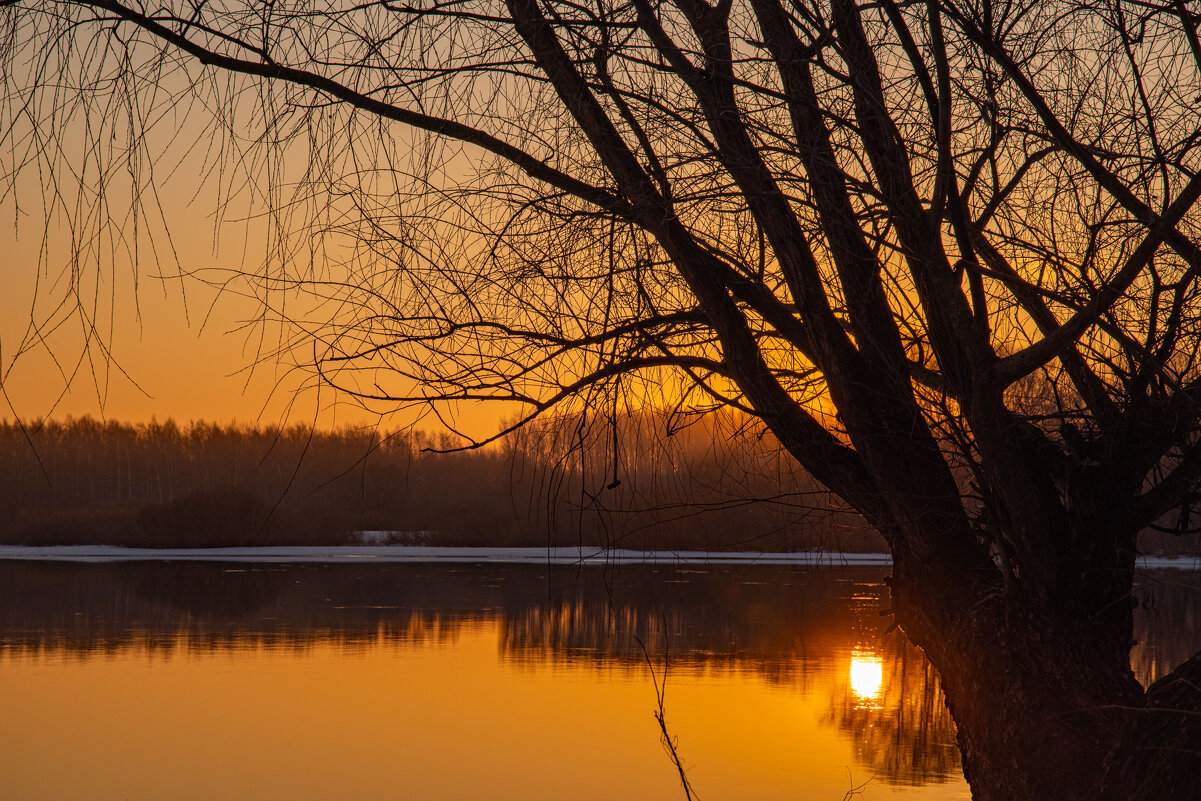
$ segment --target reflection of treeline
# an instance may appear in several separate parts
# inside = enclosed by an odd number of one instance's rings
[[[89,564],[0,561],[0,656],[54,652],[88,658],[131,649],[167,655],[175,650],[302,649],[318,643],[337,643],[349,648],[378,643],[436,642],[456,639],[466,626],[498,626],[502,658],[519,663],[570,662],[607,670],[640,671],[648,656],[655,665],[688,666],[710,672],[747,672],[830,698],[827,723],[849,734],[859,755],[887,782],[914,783],[956,773],[958,754],[935,672],[899,632],[887,633],[885,569],[772,566],[572,568],[567,566],[356,564],[251,565],[231,563],[140,562]],[[1201,646],[1201,591],[1178,573],[1157,572],[1144,579],[1133,666],[1141,681],[1154,679]],[[883,678],[880,696],[868,704],[856,698],[848,682],[849,659],[856,649],[881,659]],[[828,667],[836,664],[832,685]]]
[[[726,566],[702,569],[659,566],[568,567],[375,564],[255,565],[228,563],[139,562],[95,564],[0,561],[0,656],[48,654],[93,658],[131,649],[165,658],[178,650],[301,649],[320,643],[337,643],[350,650],[376,643],[425,643],[453,640],[467,627],[486,625],[499,629],[501,659],[520,664],[572,663],[598,670],[643,674],[648,658],[657,670],[749,673],[819,697],[840,691],[837,678],[830,684],[831,659],[837,666],[869,629],[879,633],[887,624],[876,603],[866,610],[850,601],[868,587],[876,599],[882,598],[884,570],[877,568],[807,568],[788,566]],[[857,739],[883,781],[906,781],[940,759],[922,749],[942,753],[953,731],[920,732],[921,740],[899,736],[893,748],[872,739],[875,729],[836,719],[831,722]],[[933,709],[906,709],[907,720],[923,720],[940,714],[942,695],[924,696],[902,691],[895,704],[925,703]],[[881,646],[886,660],[924,663],[921,653],[896,636]],[[898,710],[876,713],[877,727]]]
[[[0,542],[28,544],[101,543],[137,546],[192,547],[246,544],[338,544],[365,530],[398,532],[393,540],[434,544],[497,545],[597,544],[641,548],[722,548],[792,550],[831,547],[849,550],[880,550],[880,539],[833,505],[833,500],[767,442],[732,432],[719,418],[673,431],[663,415],[642,414],[595,426],[579,418],[561,418],[530,425],[498,446],[441,454],[457,442],[410,429],[386,434],[371,430],[314,431],[304,427],[155,423],[137,425],[82,419],[17,424],[0,421]]]
[[[654,659],[743,668],[761,666],[764,675],[784,679],[823,654],[835,653],[853,632],[855,619],[846,599],[856,582],[881,582],[886,571],[879,568],[807,568],[791,566],[727,566],[708,568],[657,566],[574,567],[570,566],[407,564],[248,564],[209,562],[50,563],[0,559],[0,650],[19,651],[58,649],[89,655],[116,649],[182,641],[196,647],[236,647],[248,643],[293,648],[317,641],[342,643],[423,640],[433,636],[453,636],[460,626],[487,619],[501,623],[501,649],[506,659],[540,661],[543,657],[636,667],[644,664],[646,647]]]

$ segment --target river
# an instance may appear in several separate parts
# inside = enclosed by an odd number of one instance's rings
[[[14,801],[395,799],[496,801],[685,799],[684,791],[655,715],[659,710],[696,798],[839,801],[854,789],[862,799],[967,799],[949,717],[934,672],[890,625],[884,567],[725,566],[592,566],[421,564],[64,563],[0,561],[0,796]],[[1149,681],[1201,646],[1201,600],[1196,574],[1153,570],[1143,579],[1135,671]]]

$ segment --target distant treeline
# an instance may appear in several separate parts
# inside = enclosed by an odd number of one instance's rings
[[[385,541],[418,544],[496,546],[586,545],[636,548],[783,551],[824,549],[864,552],[884,550],[883,540],[811,479],[770,439],[731,415],[708,415],[684,424],[668,415],[649,412],[596,421],[580,416],[553,418],[526,426],[494,446],[463,450],[456,438],[413,430],[338,429],[162,422],[135,425],[86,417],[62,421],[0,422],[0,544],[113,544],[141,547],[209,547],[239,545],[330,545],[360,542],[362,531],[387,532]],[[1143,553],[1196,554],[1195,538],[1148,530],[1139,541]]]
[[[680,427],[664,415],[648,413],[594,423],[580,417],[554,419],[528,426],[494,447],[455,451],[460,441],[415,430],[388,432],[346,428],[328,432],[309,428],[162,422],[135,425],[89,418],[0,424],[0,542],[8,544],[114,544],[144,547],[194,547],[287,544],[339,544],[361,541],[357,531],[385,531],[392,542],[457,545],[534,546],[579,544],[639,548],[778,550],[840,548],[850,551],[881,551],[882,541],[762,438],[740,432],[730,419],[718,416]]]

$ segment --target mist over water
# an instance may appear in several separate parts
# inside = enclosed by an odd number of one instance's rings
[[[502,565],[146,563],[77,564],[0,562],[0,704],[6,711],[0,769],[15,798],[325,798],[342,792],[369,798],[683,798],[651,712],[666,675],[665,715],[695,788],[702,797],[834,799],[867,780],[864,798],[966,797],[953,730],[935,674],[899,632],[888,632],[886,568],[767,566],[586,568]],[[1200,596],[1192,573],[1157,573],[1145,578],[1133,666],[1142,680],[1150,681],[1201,646]]]

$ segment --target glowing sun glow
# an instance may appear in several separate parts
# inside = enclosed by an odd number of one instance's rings
[[[883,678],[882,663],[881,658],[858,653],[854,653],[851,658],[849,678],[851,689],[857,700],[862,703],[871,703],[877,701],[881,690]]]

